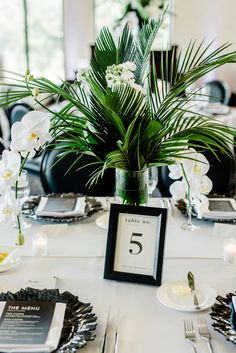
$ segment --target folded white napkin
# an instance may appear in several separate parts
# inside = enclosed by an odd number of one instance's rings
[[[37,216],[44,216],[61,218],[66,217],[70,217],[84,215],[85,213],[85,208],[86,204],[85,201],[85,197],[66,198],[54,197],[56,198],[48,197],[42,197],[40,201],[39,205],[35,213],[36,213]]]
[[[62,303],[56,303],[54,312],[50,329],[45,344],[31,344],[27,345],[19,344],[0,344],[0,352],[4,353],[25,352],[23,353],[30,352],[50,352],[56,349],[58,345],[60,338],[63,325],[64,318],[66,306],[66,304]],[[0,302],[0,317],[2,313],[5,306],[6,302]]]

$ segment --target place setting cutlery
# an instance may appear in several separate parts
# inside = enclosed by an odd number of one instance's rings
[[[198,298],[196,292],[195,287],[195,283],[194,276],[190,270],[187,275],[188,280],[188,284],[191,290],[193,297],[194,309],[197,310],[201,310],[201,306],[200,306]]]
[[[211,343],[212,337],[212,335],[209,328],[207,323],[205,317],[198,317],[198,319],[197,323],[199,336],[205,341],[208,349],[210,353],[213,353],[213,347]],[[197,346],[197,337],[192,320],[184,320],[184,333],[186,341],[190,343],[193,347],[195,353],[198,353]]]
[[[197,349],[196,342],[197,340],[193,325],[193,322],[190,320],[185,320],[184,323],[184,332],[186,341],[190,343],[193,346],[195,353],[197,353]]]
[[[213,353],[213,350],[211,342],[212,336],[211,332],[210,331],[205,318],[203,317],[199,317],[198,320],[198,328],[200,337],[204,340],[205,340],[210,353]]]
[[[115,329],[115,330],[112,329],[111,320],[111,309],[110,307],[108,313],[107,318],[106,325],[104,334],[101,347],[101,353],[118,353],[119,334],[118,331],[118,324],[116,324]]]
[[[102,353],[118,353],[118,347],[119,339],[119,335],[117,331],[113,334],[111,339],[109,341],[111,341],[109,345],[108,343],[108,335],[107,328],[104,335],[102,343],[101,352]],[[111,350],[108,351],[108,346],[111,346]]]

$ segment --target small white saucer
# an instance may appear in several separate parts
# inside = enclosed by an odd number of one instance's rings
[[[4,264],[0,264],[0,272],[4,272],[9,270],[19,265],[21,261],[21,258],[19,257],[17,257],[10,260]]]
[[[109,217],[109,212],[108,212],[106,213],[105,213],[97,218],[95,222],[97,226],[104,229],[108,229]]]
[[[175,310],[189,312],[203,311],[211,307],[215,302],[217,294],[214,289],[206,284],[202,283],[198,283],[196,287],[196,294],[199,301],[200,309],[195,309],[193,301],[193,296],[191,293],[186,295],[179,295],[175,294],[173,290],[174,286],[179,285],[186,285],[186,282],[170,282],[164,284],[158,288],[156,293],[157,297],[162,304],[166,306]]]
[[[17,247],[13,246],[0,246],[0,252],[8,253],[8,255],[4,261],[0,263],[0,272],[4,272],[13,268],[20,264],[21,260],[21,259],[18,254],[18,250]]]

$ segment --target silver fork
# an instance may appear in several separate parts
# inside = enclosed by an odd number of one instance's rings
[[[195,332],[193,326],[193,322],[190,320],[184,320],[184,326],[185,338],[187,342],[191,343],[194,349],[194,352],[197,353],[196,341],[196,337]]]
[[[198,320],[198,328],[200,337],[205,340],[208,347],[210,353],[213,353],[213,348],[211,344],[211,342],[212,336],[207,324],[206,319],[203,317],[199,317]]]

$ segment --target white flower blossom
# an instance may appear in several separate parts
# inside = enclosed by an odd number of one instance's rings
[[[139,92],[143,94],[144,95],[145,95],[145,91],[143,87],[142,86],[135,83],[131,83],[130,85],[135,91],[139,93]]]
[[[169,174],[170,178],[175,179],[179,179],[179,178],[184,176],[183,167],[185,172],[188,176],[196,176],[196,177],[205,175],[208,172],[209,168],[209,164],[206,158],[203,154],[197,152],[192,148],[186,149],[186,153],[181,153],[187,157],[185,158],[174,158],[175,164],[169,166],[170,173]]]
[[[142,92],[144,95],[144,91],[142,86],[135,83],[135,79],[134,72],[136,69],[136,64],[133,62],[127,61],[127,62],[117,65],[108,66],[106,72],[106,79],[108,87],[109,87],[113,90],[117,89],[122,84],[128,85],[134,89],[138,92]]]
[[[90,72],[90,70],[88,69],[79,69],[76,75],[76,78],[78,82],[85,81],[89,78]]]
[[[201,178],[201,193],[207,195],[211,190],[213,186],[212,182],[208,176],[207,175],[203,175]]]
[[[9,190],[3,194],[0,199],[0,222],[3,223],[8,224],[13,222],[16,217],[20,212],[21,211],[21,207],[19,201],[15,198],[14,193]]]
[[[185,199],[186,195],[186,191],[187,187],[185,180],[178,180],[176,181],[170,185],[169,190],[173,198],[173,199],[178,200]]]
[[[4,150],[2,154],[2,158],[0,162],[0,188],[2,188],[8,186],[12,186],[15,182],[18,176],[18,174],[21,162],[21,158],[20,155],[12,151]]]
[[[136,69],[136,64],[134,62],[128,61],[126,62],[120,65],[122,65],[122,66],[125,70],[129,70],[134,72]]]
[[[24,116],[20,122],[15,122],[11,129],[11,136],[12,140],[10,146],[10,150],[19,152],[24,158],[29,152],[29,157],[32,157],[35,153],[36,150],[38,150],[49,140],[50,136],[49,132],[50,126],[50,117],[47,113],[41,112],[33,111],[28,113]]]
[[[81,87],[85,92],[90,93],[90,87],[88,81],[90,74],[90,70],[88,69],[81,69],[77,71],[76,78],[79,83]]]

